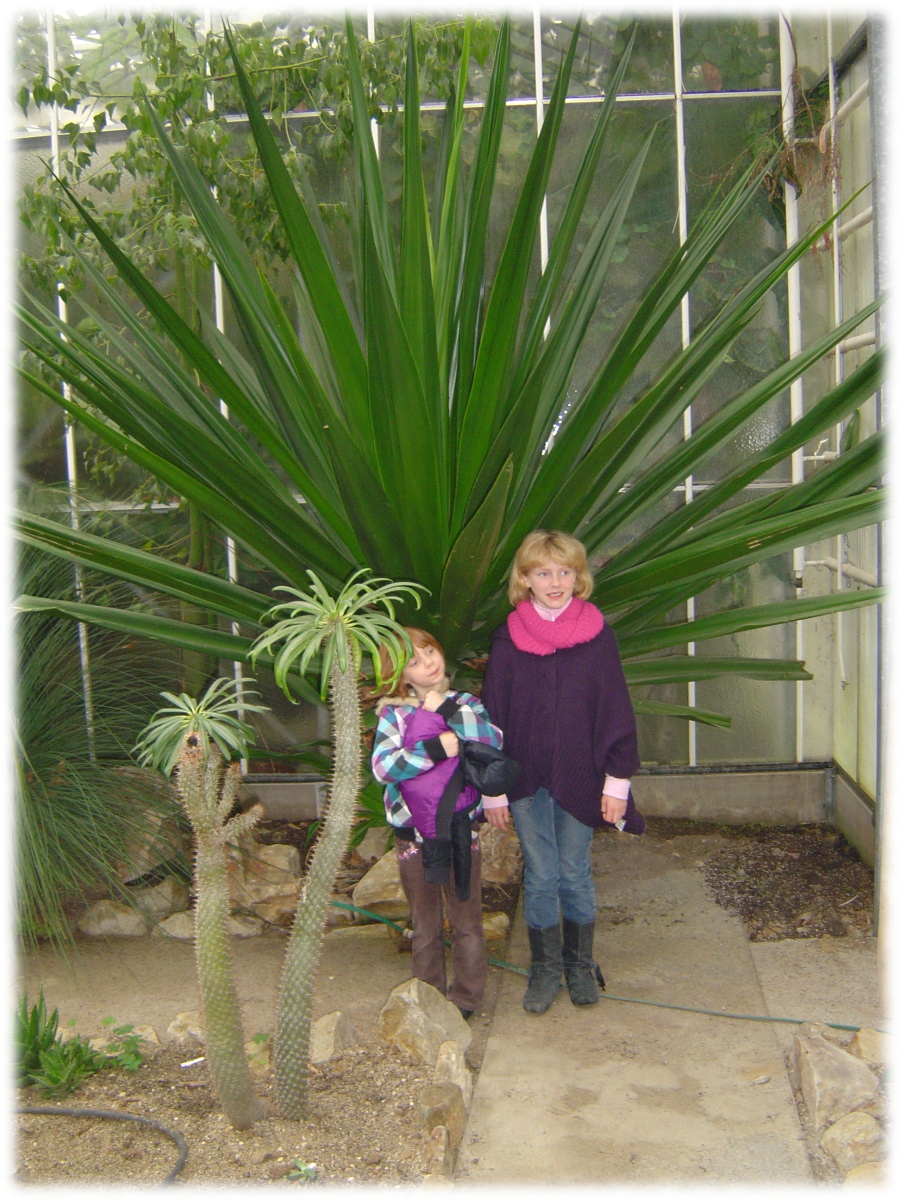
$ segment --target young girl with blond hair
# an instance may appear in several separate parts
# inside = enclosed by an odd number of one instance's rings
[[[514,558],[508,592],[513,609],[504,625],[494,632],[481,696],[493,720],[503,731],[504,749],[521,767],[510,796],[485,800],[485,818],[500,829],[508,828],[510,811],[524,857],[524,910],[531,952],[529,983],[522,1004],[527,1011],[542,1013],[550,1006],[564,975],[573,1004],[596,1004],[604,980],[592,953],[596,902],[589,851],[596,827],[615,827],[639,834],[645,828],[631,795],[630,778],[639,766],[635,719],[613,632],[598,609],[587,601],[594,587],[583,544],[565,532],[536,530],[525,537]]]
[[[503,740],[499,730],[490,722],[482,702],[471,693],[451,689],[441,646],[431,634],[414,627],[405,627],[415,649],[392,692],[380,698],[372,758],[373,774],[386,785],[384,799],[387,818],[394,831],[401,882],[410,906],[413,974],[448,996],[467,1020],[482,1002],[487,972],[486,949],[482,923],[481,870],[477,825],[484,820],[480,794],[459,776],[459,739],[482,741],[499,748]],[[453,978],[447,986],[443,927],[445,906],[450,925]],[[385,679],[393,672],[383,654]]]

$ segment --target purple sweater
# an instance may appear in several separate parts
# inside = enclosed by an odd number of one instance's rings
[[[613,632],[608,624],[589,641],[545,655],[533,654],[515,647],[505,623],[494,632],[481,695],[492,722],[503,730],[504,750],[520,764],[520,773],[508,796],[511,803],[533,794],[540,787],[545,787],[564,810],[586,825],[610,827],[601,817],[600,801],[605,777],[630,778],[639,766],[635,719]],[[642,833],[644,824],[629,793],[625,829]]]

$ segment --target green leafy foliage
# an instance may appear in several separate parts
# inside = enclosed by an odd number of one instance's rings
[[[332,598],[317,575],[310,570],[311,591],[306,593],[283,586],[275,590],[291,592],[295,599],[271,607],[264,619],[276,622],[271,630],[257,638],[250,652],[252,662],[263,652],[283,643],[275,656],[274,671],[276,682],[292,700],[288,678],[289,672],[294,665],[300,674],[305,674],[314,656],[320,655],[320,696],[326,697],[334,658],[341,672],[351,671],[365,649],[371,655],[376,683],[380,686],[383,681],[379,647],[384,646],[398,675],[412,653],[411,641],[395,620],[397,602],[406,596],[419,603],[420,586],[381,579],[365,579],[371,572],[364,567],[352,575],[336,598]]]
[[[46,1095],[57,1095],[74,1091],[85,1079],[107,1066],[102,1054],[92,1048],[91,1044],[77,1036],[64,1041],[58,1041],[41,1053],[40,1067],[30,1073],[27,1082],[35,1086]]]
[[[246,757],[255,738],[255,729],[235,714],[267,711],[266,706],[253,703],[247,698],[257,692],[245,686],[248,681],[220,676],[212,682],[199,700],[185,694],[160,693],[170,704],[159,709],[140,735],[135,748],[140,763],[169,776],[177,762],[184,740],[190,735],[198,736],[204,756],[208,756],[211,741],[217,745],[225,758]]]
[[[14,1041],[19,1082],[24,1084],[33,1072],[40,1068],[42,1054],[50,1049],[57,1039],[58,1025],[58,1009],[48,1014],[42,988],[37,1001],[29,1007],[27,992],[22,997],[16,1010],[14,1029]]]
[[[318,1174],[318,1169],[315,1163],[308,1163],[296,1156],[293,1160],[293,1166],[287,1175],[288,1181],[305,1183],[315,1181]]]
[[[37,1002],[29,1007],[27,993],[22,996],[16,1011],[14,1037],[19,1085],[32,1085],[48,1096],[64,1094],[75,1090],[86,1078],[104,1069],[136,1070],[143,1061],[139,1046],[141,1039],[130,1025],[116,1025],[114,1018],[105,1018],[103,1026],[113,1026],[111,1036],[103,1050],[94,1049],[89,1042],[77,1035],[63,1039],[58,1032],[58,1009],[48,1015],[42,989]]]

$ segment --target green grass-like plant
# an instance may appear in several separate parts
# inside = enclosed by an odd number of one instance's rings
[[[171,789],[151,773],[136,770],[128,749],[153,706],[135,685],[135,674],[147,668],[140,651],[123,653],[120,636],[94,626],[88,637],[90,725],[87,717],[82,658],[77,627],[53,611],[54,602],[65,603],[75,595],[72,564],[25,547],[17,562],[20,585],[39,594],[49,605],[44,611],[19,614],[13,627],[17,701],[14,732],[16,918],[19,936],[28,948],[48,939],[62,954],[71,946],[70,914],[87,896],[107,893],[128,904],[132,896],[118,873],[130,852],[145,847],[168,859],[173,851],[150,831],[158,825],[147,820],[148,812],[160,819],[177,817],[178,809]],[[96,595],[96,576],[87,579],[88,595]]]

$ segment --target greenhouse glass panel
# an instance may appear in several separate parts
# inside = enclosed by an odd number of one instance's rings
[[[686,16],[681,21],[683,87],[686,93],[759,90],[779,87],[779,61],[778,18],[774,15],[713,17]]]

